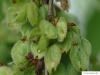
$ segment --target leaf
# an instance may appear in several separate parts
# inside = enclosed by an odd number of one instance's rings
[[[61,58],[61,52],[59,47],[55,44],[56,45],[52,45],[48,50],[44,58],[45,64],[46,67],[49,73],[51,73],[53,69],[55,71],[60,62]]]
[[[20,65],[15,65],[13,67],[13,75],[24,75],[24,71],[21,70],[21,68],[24,68]],[[20,66],[20,69],[19,67]]]
[[[78,18],[72,14],[64,11],[59,11],[61,12],[57,12],[57,16],[60,17],[64,17],[67,22],[72,22],[76,24],[80,23],[78,22]]]
[[[69,30],[72,34],[73,40],[72,38],[73,42],[72,44],[80,44],[81,42],[81,34],[79,28],[76,26],[72,26]]]
[[[62,52],[66,52],[67,53],[71,48],[73,44],[79,44],[81,41],[80,35],[80,31],[78,27],[79,26],[72,26],[70,29],[69,27],[66,37],[63,42],[57,44],[61,47]]]
[[[38,45],[34,43],[32,43],[31,46],[31,51],[36,59],[37,56],[39,60],[40,59],[44,57],[46,53],[46,50],[43,50],[39,49]]]
[[[12,72],[11,68],[5,66],[1,66],[3,67],[0,67],[0,75],[13,75],[13,70]]]
[[[41,36],[39,42],[38,41],[38,46],[41,51],[43,50],[47,50],[48,45],[49,43],[48,44],[49,40],[44,36]]]
[[[72,26],[71,29],[72,31],[80,35],[80,30],[79,26],[75,25],[77,26]]]
[[[80,70],[81,66],[80,61],[80,57],[78,53],[79,49],[78,51],[78,47],[72,47],[70,51],[70,59],[73,66],[76,70]]]
[[[82,48],[86,53],[89,57],[91,54],[92,47],[90,43],[87,39],[83,38],[82,37],[81,42]]]
[[[42,5],[39,10],[39,15],[40,21],[47,18],[48,12],[48,6],[46,5]]]
[[[60,46],[60,47],[63,53],[64,52],[69,53],[67,52],[71,49],[73,40],[72,33],[70,32],[68,32],[66,37],[64,41],[60,43],[57,44]]]
[[[78,18],[74,15],[70,13],[67,13],[67,20],[68,22],[72,22],[76,24],[79,24]]]
[[[43,20],[40,22],[40,26],[41,34],[42,34],[48,38],[49,39],[56,39],[57,37],[57,31],[55,27],[49,22],[45,20]]]
[[[81,44],[81,40],[80,29],[79,30],[78,26],[74,26],[69,30],[73,33],[72,34],[73,39],[72,46],[70,53],[70,59],[73,66],[77,71],[84,70],[86,70],[88,68],[89,64],[89,57],[86,53]]]
[[[79,46],[75,46],[71,48],[70,55],[70,59],[73,66],[77,71],[84,70],[86,70],[88,68],[89,64],[89,58],[83,49],[80,49],[83,47]]]
[[[27,16],[28,20],[32,26],[38,25],[38,9],[37,5],[33,2],[29,3],[27,5]]]
[[[68,32],[66,38],[64,42],[64,47],[62,48],[64,48],[66,53],[71,49],[73,40],[73,37],[71,32]]]
[[[30,25],[26,23],[21,26],[21,30],[20,30],[22,34],[22,36],[25,36],[28,40],[31,35],[31,31],[32,29]]]
[[[22,23],[22,24],[25,23],[26,20],[26,4],[23,5],[20,5],[20,7],[18,7],[19,10],[18,9],[17,15],[15,19],[16,19],[16,22],[19,22]],[[21,8],[20,7],[21,7]],[[23,10],[22,10],[23,9]]]
[[[19,64],[19,65],[14,64],[12,68],[13,72],[13,75],[35,75],[34,72],[35,68],[34,70],[34,65],[31,65],[28,60],[27,62],[23,63],[24,65]]]
[[[25,56],[28,54],[29,50],[29,45],[27,41],[23,42],[24,41],[18,41],[13,47],[11,51],[11,55],[14,63],[17,64],[22,64],[26,62],[26,60]]]
[[[66,22],[68,20],[68,16],[66,12],[62,11],[58,12],[57,11],[57,16],[60,17],[61,17],[61,16],[65,18]]]
[[[9,28],[14,31],[19,31],[19,30],[21,26],[21,23],[20,25],[17,21],[16,23],[16,16],[18,15],[16,15],[18,11],[16,7],[9,7],[6,14],[6,22]]]
[[[87,70],[89,66],[89,57],[88,56],[82,48],[80,51],[80,57],[81,69],[83,70]]]
[[[30,39],[34,39],[34,38],[38,39],[39,38],[41,34],[40,33],[39,27],[34,27],[31,31],[30,35]]]
[[[24,70],[24,75],[37,75],[35,73],[35,69],[32,65],[31,67],[29,67]]]
[[[66,73],[66,70],[63,64],[61,63],[60,62],[59,66],[58,66],[56,71],[51,74],[52,75],[66,75],[65,71]]]
[[[65,71],[67,75],[78,75],[78,73],[74,68],[72,65],[73,64],[68,64],[66,71]]]
[[[61,42],[64,40],[67,34],[67,23],[65,19],[63,18],[65,17],[60,17],[59,22],[58,20],[57,27],[58,37],[58,41]]]

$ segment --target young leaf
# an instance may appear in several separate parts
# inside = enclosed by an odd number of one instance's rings
[[[64,40],[67,34],[67,23],[64,17],[60,17],[60,18],[57,24],[57,29],[58,37],[58,41],[61,42]]]
[[[48,39],[56,39],[57,37],[57,31],[55,27],[53,26],[54,25],[49,22],[50,21],[43,20],[40,22],[40,26],[41,34],[45,35]]]
[[[72,64],[75,69],[79,71],[81,67],[80,60],[79,52],[79,48],[76,46],[74,47],[72,47],[70,51],[70,59]]]
[[[11,68],[5,66],[1,66],[3,67],[0,67],[0,75],[13,75],[13,70],[11,70]]]
[[[86,70],[88,68],[89,64],[89,58],[83,49],[81,49],[81,46],[75,46],[71,48],[70,55],[70,59],[73,66],[77,71],[84,70]]]
[[[43,50],[47,50],[49,40],[44,36],[41,36],[39,41],[38,44],[39,49]]]
[[[16,18],[15,16],[16,22],[23,23],[21,24],[25,23],[26,19],[26,4],[22,5],[20,5],[18,9],[19,9],[17,12],[16,16],[17,14]],[[20,8],[21,7],[23,8]],[[22,9],[23,9],[23,10],[22,11]]]
[[[31,31],[30,35],[30,39],[32,39],[36,41],[37,41],[41,34],[39,33],[41,33],[39,29],[39,27],[34,27]]]
[[[64,41],[62,41],[64,42],[57,44],[60,45],[62,51],[68,53],[69,50],[71,49],[73,40],[72,33],[69,31],[67,34],[67,35]]]
[[[80,52],[80,57],[79,55],[80,59],[81,69],[83,70],[87,70],[89,66],[89,58],[87,54],[84,52],[86,51],[81,48],[79,54]]]
[[[28,24],[26,23],[21,26],[21,30],[22,36],[25,36],[28,40],[29,38],[31,34],[30,35],[31,30],[31,26]]]
[[[74,15],[70,13],[66,13],[67,15],[67,20],[68,22],[72,22],[76,24],[79,24],[78,18]]]
[[[27,16],[28,20],[32,26],[38,25],[38,9],[37,5],[33,2],[29,3],[27,5]]]
[[[27,41],[23,42],[24,41],[18,41],[13,47],[11,53],[12,58],[14,63],[17,64],[21,64],[25,63],[26,59],[25,56],[28,54],[29,50],[29,45]]]
[[[31,52],[33,53],[34,57],[38,57],[38,59],[40,59],[44,57],[46,53],[46,50],[43,50],[39,49],[38,45],[34,43],[32,43],[31,46]]]
[[[67,12],[61,11],[59,12],[57,12],[57,16],[60,17],[64,17],[67,22],[68,18]]]
[[[72,65],[73,64],[68,64],[67,68],[65,72],[66,72],[66,75],[78,75],[78,73]]]
[[[83,38],[81,40],[81,44],[82,48],[86,53],[89,57],[91,54],[91,50],[92,48],[90,43],[87,39]]]
[[[56,71],[51,74],[52,75],[66,75],[66,70],[63,64],[61,62],[58,66]]]
[[[24,71],[19,70],[22,68],[21,65],[15,65],[13,67],[13,75],[24,75]],[[21,68],[18,67],[20,66]]]
[[[24,74],[22,75],[36,75],[35,72],[35,68],[32,66],[29,67],[24,70]]]
[[[49,73],[51,73],[53,69],[55,71],[60,62],[61,56],[61,52],[59,47],[55,44],[56,45],[52,45],[48,50],[44,58],[45,62],[45,65]]]
[[[16,22],[16,18],[18,15],[17,16],[18,9],[15,7],[9,7],[7,11],[6,18],[6,22],[8,26],[11,30],[18,31],[20,30],[21,26],[22,25],[18,22]]]
[[[47,18],[48,12],[48,6],[46,5],[42,5],[39,10],[39,16],[40,20],[39,18],[40,21]]]

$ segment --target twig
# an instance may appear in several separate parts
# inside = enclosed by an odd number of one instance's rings
[[[48,15],[48,20],[51,21],[52,21],[52,20],[54,17],[54,7],[53,0],[49,0],[49,4]]]

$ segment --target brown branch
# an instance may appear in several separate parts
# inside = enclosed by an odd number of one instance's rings
[[[52,21],[52,20],[54,17],[54,7],[53,0],[49,0],[49,4],[48,13],[48,20],[51,21]]]

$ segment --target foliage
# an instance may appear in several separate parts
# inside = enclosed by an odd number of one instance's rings
[[[87,40],[82,36],[75,16],[74,16],[62,9],[56,8],[54,7],[56,7],[54,4],[51,10],[52,3],[50,6],[50,1],[48,5],[48,3],[42,2],[42,0],[21,0],[23,1],[17,0],[13,0],[12,3],[12,5],[8,7],[7,12],[5,15],[6,16],[4,21],[12,31],[19,33],[21,35],[20,39],[16,42],[11,50],[12,64],[9,65],[11,66],[6,68],[8,69],[9,68],[11,72],[12,74],[10,75],[17,75],[15,74],[24,75],[45,75],[46,73],[50,75],[67,75],[65,74],[72,75],[76,75],[83,70],[87,70],[89,66],[89,60],[91,52],[91,45],[88,40]],[[4,72],[5,72],[9,71],[7,70],[4,71],[2,67],[0,67],[0,74]],[[68,63],[63,64],[62,60],[68,60]],[[67,57],[68,55],[68,58],[64,59],[63,56],[65,53]],[[65,71],[66,69],[67,66],[67,72]],[[62,12],[64,13],[59,13]]]

